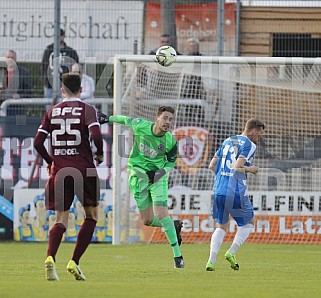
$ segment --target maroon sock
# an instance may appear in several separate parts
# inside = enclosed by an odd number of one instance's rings
[[[49,234],[48,248],[47,252],[47,256],[52,256],[54,260],[62,239],[62,237],[64,233],[66,230],[65,226],[61,223],[56,223],[50,231]]]
[[[97,223],[94,219],[90,218],[86,218],[83,223],[79,231],[75,248],[73,254],[72,260],[74,260],[77,265],[79,264],[79,260],[86,250],[90,243]]]

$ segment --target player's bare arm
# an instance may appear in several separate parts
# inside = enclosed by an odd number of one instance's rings
[[[213,172],[215,171],[215,167],[217,163],[218,159],[218,157],[216,156],[214,156],[211,161],[209,165],[209,169]]]
[[[234,167],[235,171],[243,173],[248,173],[257,174],[259,170],[259,167],[254,165],[249,166],[245,166],[246,160],[245,158],[241,157],[239,157],[235,163]]]

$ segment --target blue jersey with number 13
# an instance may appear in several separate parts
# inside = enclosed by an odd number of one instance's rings
[[[246,161],[245,166],[250,166],[252,162],[256,149],[256,145],[245,136],[238,135],[236,136],[232,136],[225,140],[215,154],[218,158],[215,171],[215,182],[213,188],[215,195],[220,195],[228,197],[242,197],[246,195],[246,179],[247,177],[245,173],[237,172],[234,169],[234,165],[239,156],[243,157]]]

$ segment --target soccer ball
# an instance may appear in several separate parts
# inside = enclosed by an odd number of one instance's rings
[[[177,54],[174,48],[170,46],[163,46],[159,48],[156,53],[156,59],[159,64],[163,66],[169,66],[176,61],[176,58]]]

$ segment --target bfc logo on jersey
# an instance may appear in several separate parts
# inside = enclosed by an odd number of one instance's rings
[[[74,116],[81,116],[81,112],[83,108],[81,107],[66,107],[62,108],[54,108],[52,111],[52,117],[59,116],[61,115],[62,116],[69,114],[73,115]]]

